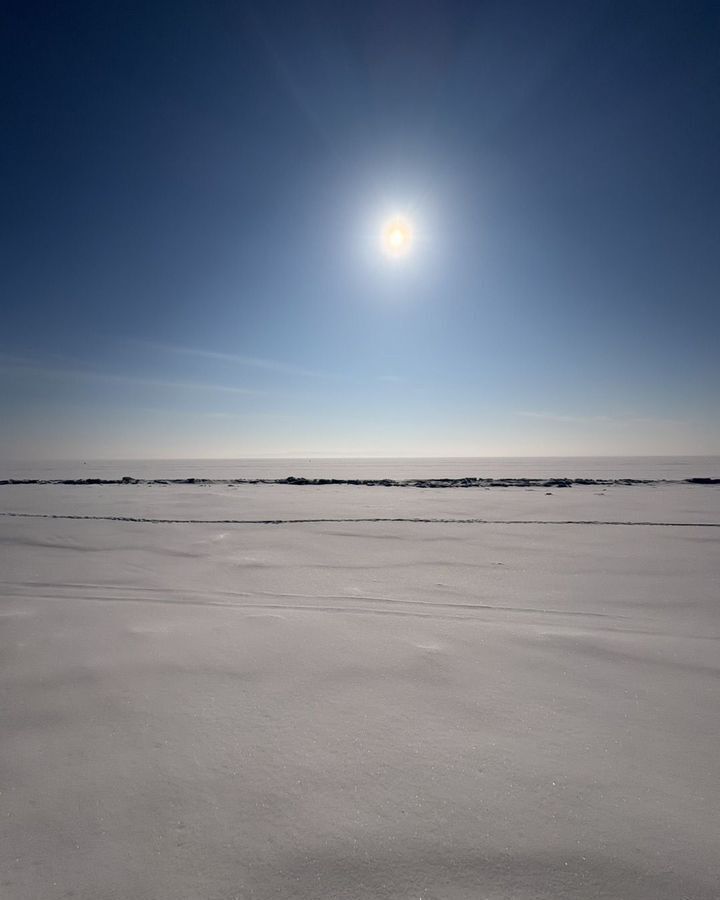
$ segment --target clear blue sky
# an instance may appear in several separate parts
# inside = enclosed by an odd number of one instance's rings
[[[283,455],[540,455],[720,452],[720,5],[715,2],[506,2],[184,2],[22,2],[4,4],[0,59],[2,90],[0,295],[0,454],[6,457],[165,457]],[[385,217],[399,209],[415,230],[411,253],[400,261],[383,256],[378,239]]]

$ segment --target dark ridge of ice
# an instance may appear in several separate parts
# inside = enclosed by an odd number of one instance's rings
[[[440,488],[542,487],[567,488],[574,486],[625,486],[671,484],[720,485],[720,478],[706,477],[695,477],[683,479],[651,479],[629,478],[606,479],[557,477],[547,478],[507,478],[477,477],[413,479],[358,479],[314,478],[291,476],[283,478],[259,478],[213,479],[189,477],[185,478],[161,478],[145,479],[126,476],[116,479],[90,478],[56,479],[0,479],[0,485],[54,485],[77,486],[150,485],[255,485],[261,484],[307,486],[346,486]]]

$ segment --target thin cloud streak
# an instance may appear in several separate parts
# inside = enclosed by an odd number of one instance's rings
[[[271,359],[254,357],[242,354],[234,354],[191,347],[172,345],[151,341],[137,340],[129,342],[134,345],[162,352],[234,363],[239,365],[296,376],[304,376],[318,378],[334,378],[339,376],[307,369],[293,364]]]
[[[671,425],[684,426],[690,423],[686,420],[662,417],[643,417],[628,415],[609,415],[577,416],[537,411],[518,411],[515,415],[546,421],[583,425],[593,424],[620,425]]]
[[[259,395],[267,392],[242,387],[198,382],[182,382],[103,372],[87,369],[51,368],[35,364],[31,361],[10,357],[0,353],[0,371],[8,373],[27,373],[43,377],[87,380],[180,390],[202,390],[247,395]]]

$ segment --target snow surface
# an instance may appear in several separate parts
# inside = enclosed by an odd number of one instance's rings
[[[301,900],[503,900],[612,898],[616,900],[715,900],[719,897],[720,717],[720,486],[679,485],[559,489],[430,489],[330,486],[43,486],[0,486],[0,519],[0,665],[2,708],[0,748],[0,895],[3,899],[160,900]],[[255,519],[256,523],[117,521],[118,516],[137,519]],[[265,524],[291,518],[333,518],[347,521]],[[96,520],[26,517],[100,515]],[[482,517],[484,523],[430,521]],[[565,524],[560,521],[658,524]]]

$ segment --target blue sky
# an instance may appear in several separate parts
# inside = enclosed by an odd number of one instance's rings
[[[290,455],[524,455],[720,453],[720,171],[720,9],[715,2],[565,2],[229,3],[9,3],[0,51],[3,91],[0,377],[0,454],[7,458],[164,457]],[[402,261],[384,256],[378,236],[387,217],[398,210],[411,221],[415,238]]]

